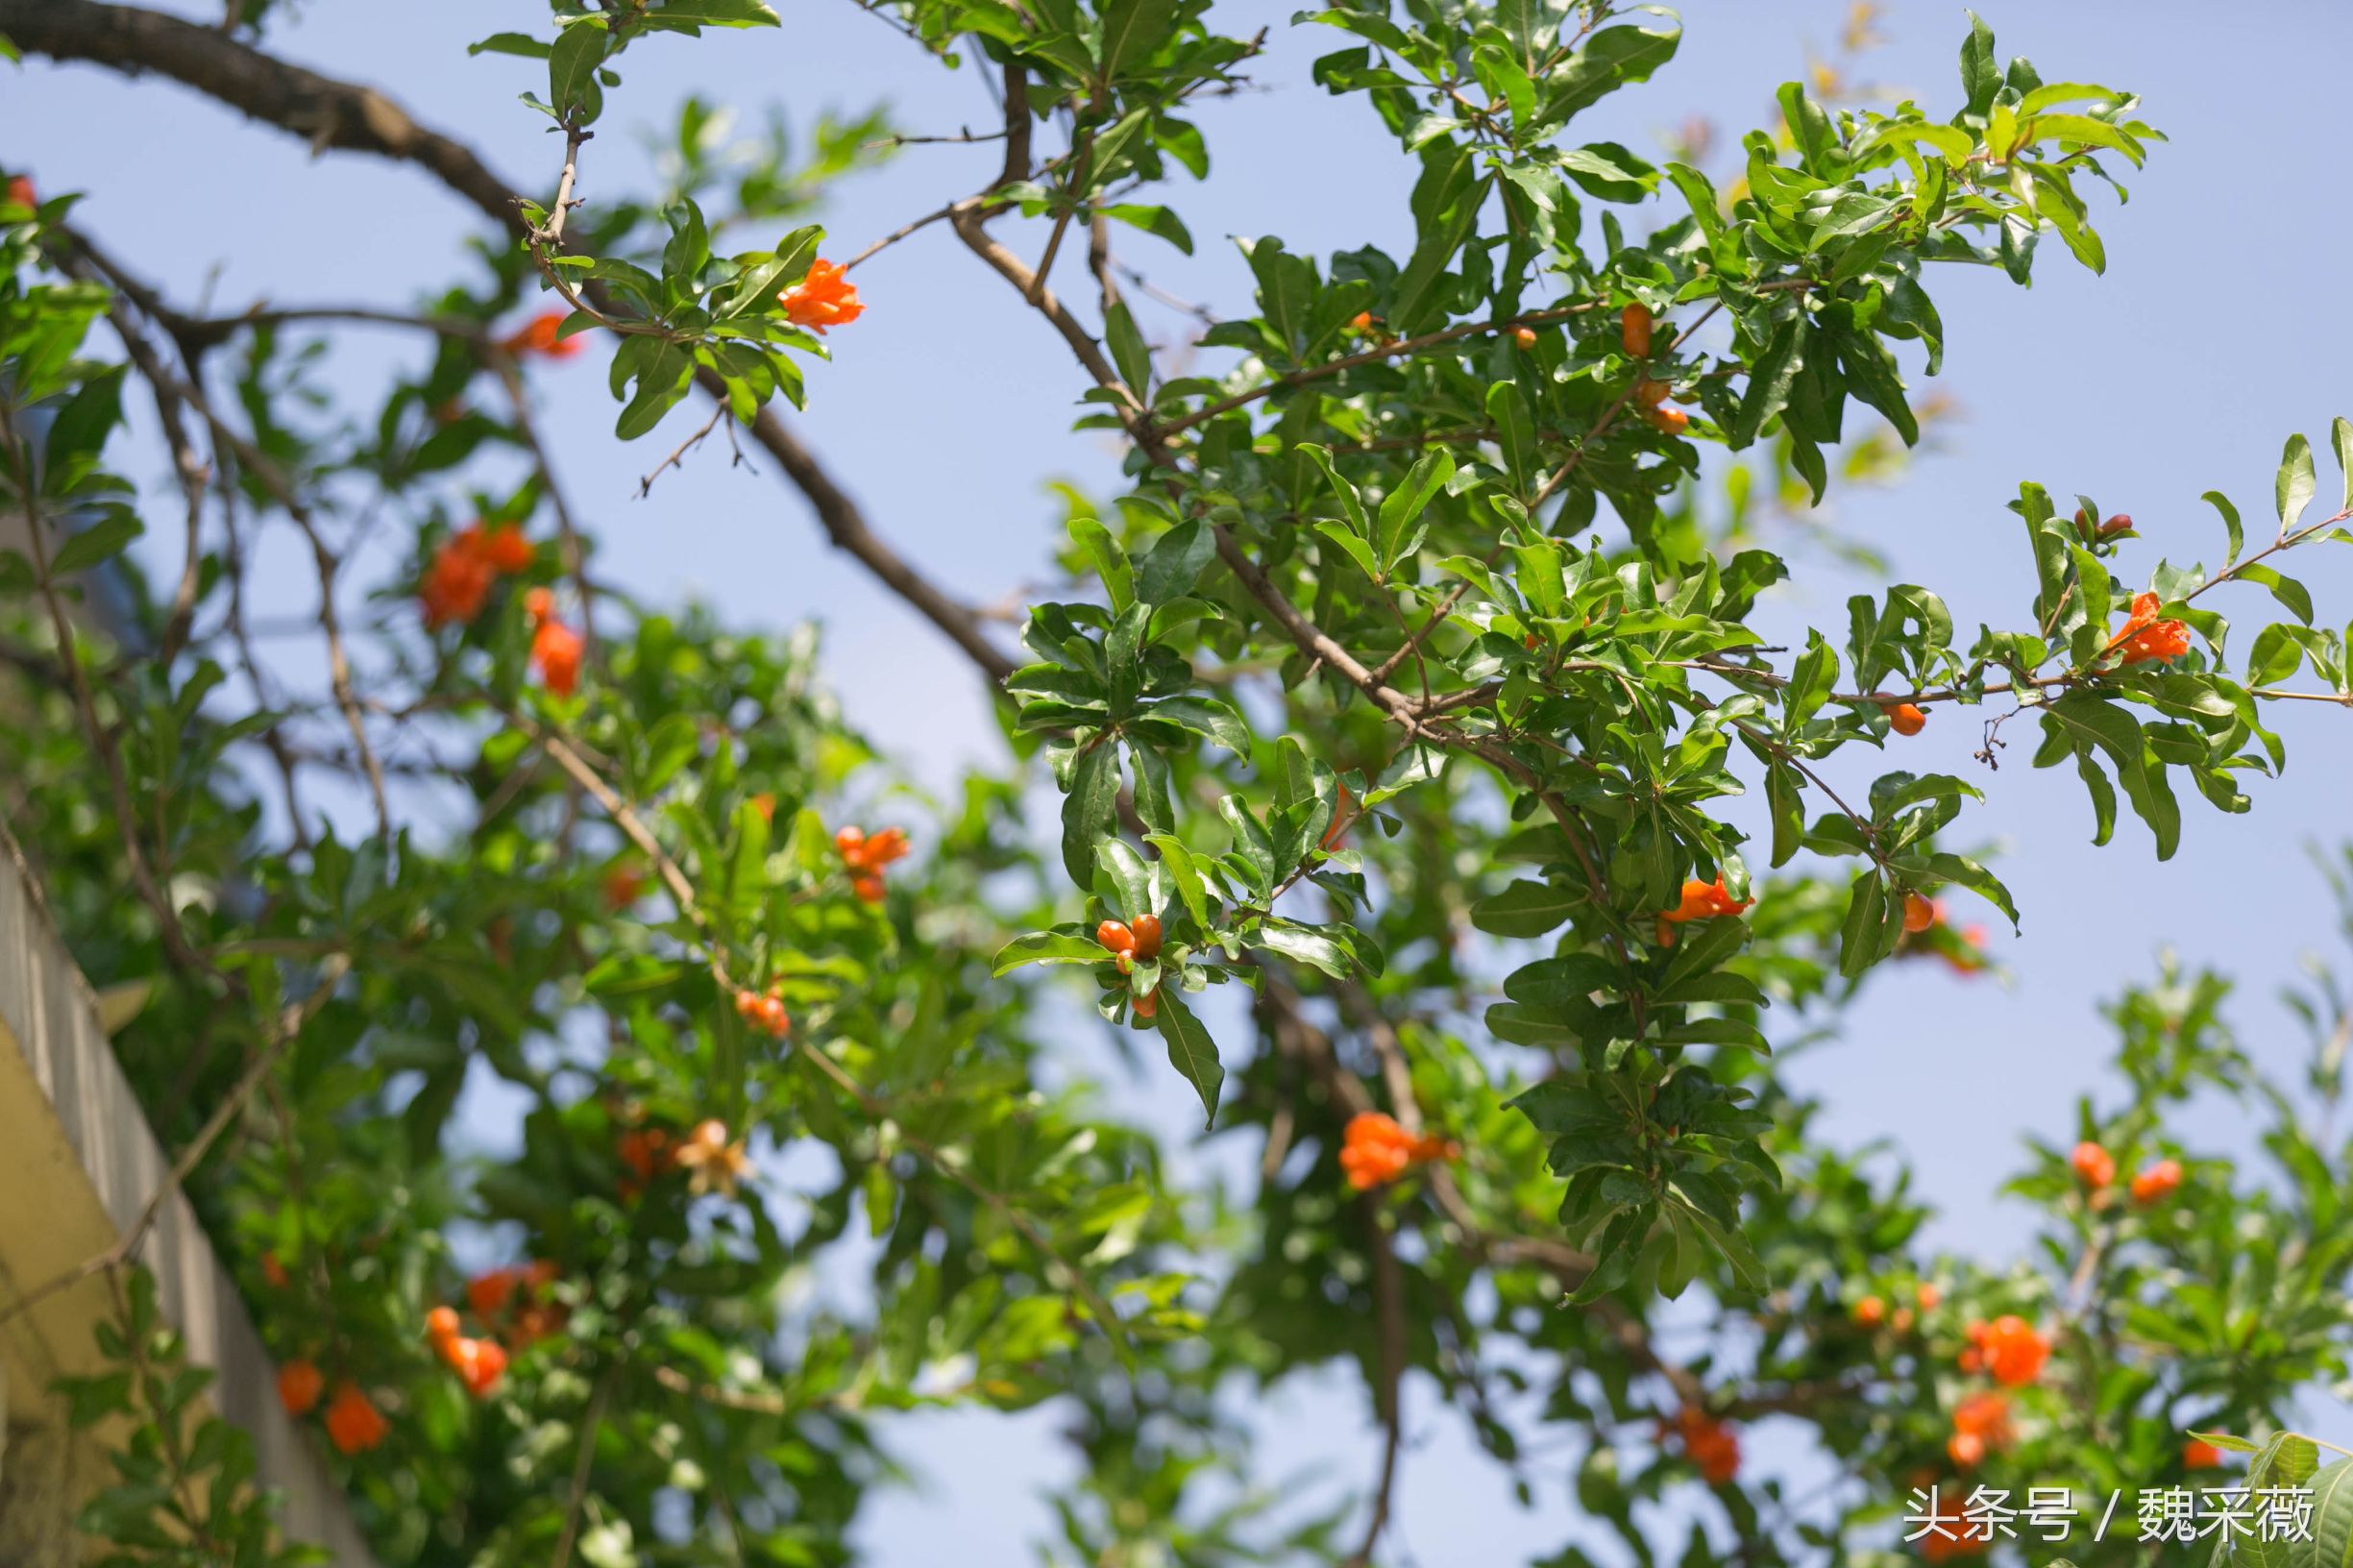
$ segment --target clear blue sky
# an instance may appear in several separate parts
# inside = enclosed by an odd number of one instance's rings
[[[2001,507],[2023,478],[2133,512],[2145,535],[2125,569],[2218,553],[2203,489],[2224,489],[2259,527],[2283,438],[2353,411],[2344,313],[2329,289],[2353,233],[2341,193],[2341,61],[2353,56],[2353,10],[2316,0],[2267,6],[2261,25],[2189,0],[1985,0],[2003,56],[2027,53],[2049,80],[2094,80],[2139,91],[2167,134],[2124,209],[2094,194],[2112,265],[2096,280],[2048,246],[2034,289],[1958,269],[1934,281],[1949,341],[1942,384],[1963,410],[1900,487],[1835,496],[1838,524],[1946,596],[1960,625],[2012,621],[2031,583],[2018,523]],[[1962,828],[2000,844],[2030,940],[1996,944],[2013,983],[1965,983],[1921,969],[1878,987],[1853,1014],[1849,1041],[1803,1070],[1831,1093],[1835,1137],[1894,1139],[1944,1212],[1940,1243],[2002,1257],[2019,1251],[2021,1213],[1992,1201],[2020,1130],[2063,1139],[2108,1047],[2094,1006],[2169,944],[2242,977],[2238,1018],[2254,1052],[2285,1067],[2300,1046],[2271,994],[2334,936],[2331,907],[2303,849],[2344,829],[2353,713],[2299,704],[2276,717],[2292,751],[2286,778],[2253,785],[2254,815],[2225,820],[2185,794],[2184,848],[2161,867],[2136,821],[2100,853],[2072,771],[2032,772],[2029,724],[1998,776],[1971,762],[1977,726],[1943,714],[1903,758],[1980,778],[1991,798]],[[81,221],[117,255],[185,300],[410,303],[421,281],[443,277],[480,220],[418,172],[345,156],[322,159],[172,86],[35,64],[0,79],[0,163],[32,168],[43,190],[88,189]],[[888,536],[972,600],[994,600],[1042,577],[1058,514],[1043,479],[1108,487],[1116,460],[1100,437],[1066,430],[1081,382],[1064,348],[944,231],[929,231],[860,270],[869,315],[834,337],[839,362],[816,370],[802,430]],[[967,666],[927,627],[829,550],[776,474],[732,471],[712,452],[634,501],[634,480],[687,427],[618,447],[601,375],[585,363],[544,376],[545,421],[610,575],[657,601],[699,593],[739,624],[824,623],[830,674],[854,718],[932,782],[996,744]],[[1409,173],[1365,108],[1313,88],[1308,67],[1339,35],[1281,25],[1290,8],[1259,0],[1272,41],[1252,91],[1204,108],[1213,179],[1174,196],[1201,248],[1189,260],[1139,234],[1120,244],[1165,289],[1238,313],[1248,278],[1224,236],[1280,231],[1301,250],[1400,240]],[[885,103],[911,133],[991,123],[977,80],[940,73],[890,29],[839,0],[782,0],[785,31],[634,48],[582,187],[590,201],[650,178],[629,128],[665,126],[689,89],[739,107],[747,126]],[[540,82],[531,62],[462,53],[478,33],[545,22],[540,5],[383,8],[312,1],[271,42],[289,57],[383,86],[423,117],[471,140],[523,187],[542,185],[554,150],[514,94]],[[876,1562],[1017,1561],[1049,1523],[1032,1482],[1062,1471],[1049,1419],[911,1422],[902,1448],[937,1483],[921,1497],[878,1496],[862,1530]],[[1736,134],[1770,117],[1773,86],[1834,45],[1846,0],[1697,1],[1679,59],[1649,87],[1605,103],[1577,129],[1648,149],[1695,112]],[[1558,1474],[1536,1513],[1520,1513],[1421,1388],[1401,1507],[1401,1537],[1419,1562],[1510,1561],[1559,1547],[1573,1512]],[[841,255],[984,183],[997,154],[988,147],[919,147],[842,191],[825,216]],[[1279,1392],[1262,1406],[1269,1482],[1319,1466],[1331,1484],[1356,1484],[1372,1461],[1360,1393],[1339,1382]],[[1864,75],[1936,109],[1953,100],[1960,7],[1896,0]],[[411,344],[354,333],[331,374],[358,386]],[[2353,608],[2353,555],[2302,561],[2323,611]],[[1843,627],[1844,582],[1819,578],[1774,613]],[[2230,1112],[2201,1118],[2218,1143],[2244,1144]],[[1182,1097],[1182,1085],[1152,1080],[1136,1098]],[[1146,331],[1174,339],[1183,320],[1161,313]],[[2233,617],[2250,626],[2269,606],[2246,600]]]

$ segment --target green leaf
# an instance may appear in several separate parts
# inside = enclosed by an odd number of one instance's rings
[[[727,289],[725,300],[717,314],[723,321],[772,302],[782,288],[803,278],[824,233],[822,226],[809,225],[792,231],[780,239],[774,251],[765,259],[748,266]]]
[[[720,26],[740,28],[782,25],[777,12],[764,0],[668,0],[658,10],[650,13],[647,20],[679,26]]]
[[[993,962],[993,975],[1000,976],[1024,966],[1040,964],[1092,964],[1106,961],[1111,955],[1091,937],[1077,934],[1047,931],[1028,933],[1015,938],[999,949]]]
[[[2317,486],[2309,442],[2300,433],[2289,437],[2275,480],[2276,501],[2283,533],[2292,529],[2297,519],[2308,505]]]
[[[1624,1211],[1611,1218],[1593,1249],[1596,1261],[1593,1270],[1565,1299],[1572,1306],[1594,1300],[1626,1284],[1642,1252],[1641,1243],[1652,1217],[1647,1208]]]
[[[548,42],[525,34],[513,32],[502,32],[488,37],[469,45],[467,51],[470,57],[491,52],[533,59],[546,59],[551,51]]]
[[[2022,122],[2021,127],[2036,141],[2056,140],[2110,149],[2118,152],[2138,168],[2144,163],[2145,153],[2142,142],[2113,124],[2089,115],[2071,113],[2042,113]]]
[[[1196,925],[1205,931],[1211,926],[1206,884],[1197,863],[1188,846],[1173,835],[1154,833],[1146,835],[1145,842],[1158,850],[1180,897]]]
[[[2243,531],[2241,517],[2233,503],[2219,492],[2211,490],[2204,493],[2202,498],[2216,507],[2225,525],[2228,546],[2225,568],[2237,562],[2243,547]]]
[[[1996,905],[2017,929],[2021,920],[2013,898],[2006,886],[1978,862],[1957,854],[1937,851],[1928,858],[1932,873],[1945,881],[1975,892]]]
[[[1113,609],[1122,613],[1122,621],[1134,602],[1131,567],[1124,551],[1100,520],[1089,510],[1074,510],[1066,522],[1068,534],[1086,552],[1108,592]],[[1106,660],[1116,680],[1117,656],[1107,648]]]
[[[1268,920],[1254,937],[1257,944],[1296,962],[1307,964],[1337,979],[1348,979],[1355,972],[1349,952],[1329,936],[1308,929]]]
[[[1196,1090],[1205,1110],[1205,1126],[1213,1124],[1224,1075],[1213,1040],[1207,1029],[1184,1003],[1177,988],[1164,983],[1158,993],[1157,1013],[1154,1021],[1165,1041],[1170,1063]]]
[[[1538,124],[1548,126],[1564,123],[1609,93],[1644,82],[1675,56],[1681,33],[1614,25],[1594,32],[1566,62],[1544,78],[1545,89]]]
[[[2353,513],[2353,422],[2340,416],[2334,419],[2332,426],[2332,445],[2343,478],[2343,510]]]
[[[658,793],[699,749],[699,727],[695,715],[674,711],[663,716],[648,732],[645,743],[645,760],[638,778],[637,795],[642,798]]]
[[[1400,484],[1384,499],[1378,516],[1380,560],[1385,572],[1391,571],[1416,548],[1425,530],[1413,527],[1439,490],[1455,476],[1456,464],[1452,454],[1440,447],[1416,462]]]
[[[1237,709],[1222,699],[1202,696],[1183,696],[1164,699],[1144,710],[1149,717],[1169,721],[1205,737],[1238,755],[1248,755],[1251,740],[1249,727]]]
[[[2156,837],[2158,859],[2169,860],[2178,846],[2180,826],[2178,805],[2164,779],[2162,767],[2151,769],[2146,759],[2146,746],[2139,722],[2123,709],[2084,690],[2073,690],[2045,710],[2048,720],[2061,725],[2080,748],[2090,745],[2106,753],[2126,796]]]
[[[1135,567],[1135,595],[1140,601],[1156,606],[1165,604],[1190,592],[1216,547],[1213,529],[1203,520],[1188,518],[1160,537]]]
[[[1727,433],[1728,445],[1736,451],[1752,444],[1768,421],[1783,407],[1803,362],[1802,318],[1794,316],[1778,325],[1750,370],[1749,384]]]
[[[1559,168],[1574,182],[1588,192],[1606,201],[1629,203],[1640,202],[1657,187],[1658,171],[1623,146],[1612,142],[1604,142],[1558,150]]]
[[[1875,870],[1858,875],[1852,886],[1849,906],[1841,930],[1839,971],[1843,977],[1854,979],[1892,951],[1901,929],[1904,901],[1901,892],[1889,888]]]
[[[1123,382],[1140,399],[1148,402],[1152,372],[1150,350],[1124,301],[1115,301],[1105,313],[1105,339]]]
[[[1684,1212],[1715,1246],[1731,1267],[1735,1285],[1739,1289],[1753,1293],[1761,1292],[1769,1286],[1770,1280],[1761,1262],[1742,1232],[1735,1226],[1724,1224],[1695,1204],[1686,1207]]]
[[[1346,517],[1348,524],[1359,537],[1368,541],[1372,538],[1372,529],[1357,486],[1336,472],[1328,448],[1312,443],[1301,443],[1296,450],[1306,453],[1324,474]]]
[[[665,991],[692,972],[685,964],[659,959],[648,953],[615,953],[601,961],[582,980],[583,989],[591,995],[601,1000]]]
[[[1104,837],[1096,842],[1096,859],[1100,873],[1094,880],[1099,891],[1107,884],[1115,896],[1107,898],[1124,919],[1131,921],[1147,913],[1157,913],[1153,906],[1151,870],[1136,848],[1117,837]]]
[[[560,32],[549,54],[551,102],[560,119],[583,125],[594,120],[601,107],[601,90],[595,74],[603,61],[610,39],[601,18],[576,22]]]
[[[1417,743],[1405,746],[1383,771],[1360,803],[1363,808],[1369,809],[1405,793],[1418,784],[1438,778],[1444,772],[1447,757],[1445,752],[1436,747]]]
[[[1277,861],[1272,840],[1265,827],[1250,810],[1246,802],[1238,795],[1226,795],[1219,802],[1220,813],[1235,832],[1234,849],[1254,873],[1257,889],[1262,893],[1270,889],[1277,870]]]
[[[1315,519],[1311,526],[1315,533],[1329,541],[1358,565],[1367,578],[1375,582],[1384,581],[1384,574],[1379,560],[1370,542],[1336,519]]]
[[[1994,59],[1994,34],[1973,11],[1967,12],[1972,28],[1963,44],[1960,57],[1960,73],[1966,100],[1965,113],[1973,116],[1986,114],[2002,85],[2001,73]]]
[[[1507,467],[1516,488],[1523,497],[1529,493],[1534,466],[1535,435],[1525,401],[1516,383],[1506,379],[1489,386],[1483,402],[1491,424],[1495,426]]]
[[[98,464],[108,440],[122,424],[121,388],[128,368],[119,366],[88,378],[54,414],[44,440],[44,455],[40,484],[45,493],[56,496],[72,495]]]
[[[1077,758],[1063,810],[1062,852],[1065,868],[1072,882],[1084,888],[1091,884],[1095,861],[1094,843],[1115,830],[1116,803],[1120,781],[1116,743],[1105,734],[1089,743]]]
[[[2318,1450],[2312,1440],[2296,1433],[2281,1432],[2262,1446],[2248,1469],[2245,1482],[2251,1495],[2267,1489],[2312,1488],[2318,1471]],[[2313,1497],[2316,1506],[2308,1540],[2287,1531],[2278,1538],[2265,1541],[2260,1533],[2231,1542],[2233,1568],[2287,1568],[2304,1552],[2310,1551],[2318,1536],[2317,1488]],[[2218,1447],[2251,1449],[2256,1445],[2223,1434],[2215,1434],[2206,1438]]]
[[[688,392],[694,364],[692,351],[684,344],[648,338],[638,340],[652,345],[641,352],[634,393],[626,403],[617,422],[616,434],[628,441],[650,431]]]
[[[1194,244],[1189,230],[1175,211],[1164,206],[1145,204],[1108,204],[1099,208],[1103,215],[1129,225],[1162,239],[1188,257],[1193,254]],[[1130,382],[1140,392],[1140,383]]]
[[[61,577],[90,568],[115,557],[145,530],[138,516],[126,509],[110,509],[105,516],[69,535],[50,560],[51,577]]]
[[[1910,407],[1893,355],[1878,338],[1868,333],[1842,330],[1828,334],[1851,392],[1887,418],[1908,446],[1917,445],[1919,437],[1917,420]]]
[[[1521,881],[1476,902],[1470,911],[1473,926],[1490,934],[1507,937],[1537,937],[1562,923],[1588,899],[1584,890],[1573,890],[1563,884]]]
[[[1103,79],[1113,81],[1155,53],[1170,37],[1181,9],[1177,0],[1108,0],[1103,12],[1102,39],[1098,59]]]
[[[2240,567],[2237,575],[2241,580],[2255,582],[2267,588],[2276,600],[2306,625],[2311,625],[2314,610],[2309,591],[2299,580],[2287,576],[2269,566],[2258,563]]]
[[[2287,1561],[2290,1568],[2341,1568],[2353,1556],[2353,1458],[2344,1458],[2319,1469],[2308,1482],[2311,1493],[2311,1526],[2307,1538],[2291,1540]]]

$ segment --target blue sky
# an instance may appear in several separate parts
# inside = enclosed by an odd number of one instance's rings
[[[2111,266],[2096,280],[2048,246],[2032,290],[1958,269],[1932,281],[1949,331],[1943,386],[1961,409],[1900,486],[1835,495],[1837,525],[1945,596],[1960,626],[2014,623],[2032,586],[2021,527],[2002,505],[2025,478],[2134,513],[2144,534],[2123,570],[2218,555],[2219,533],[2199,492],[2222,488],[2259,528],[2283,438],[2352,410],[2344,314],[2327,288],[2353,233],[2340,187],[2341,61],[2353,54],[2353,10],[2314,0],[2267,6],[2262,26],[2187,0],[1988,0],[2002,56],[2029,54],[2048,80],[2093,80],[2139,91],[2170,141],[2135,179],[2129,207],[2094,195]],[[2094,1007],[2170,944],[2243,980],[2237,1017],[2257,1056],[2287,1068],[2301,1046],[2272,996],[2305,953],[2333,946],[2333,909],[2304,851],[2343,832],[2353,713],[2301,703],[2276,716],[2291,751],[2285,778],[2255,783],[2253,816],[2227,820],[2190,798],[2182,852],[2163,866],[2133,821],[2100,852],[2072,771],[2031,772],[2029,725],[1997,775],[1973,763],[1976,725],[1943,714],[1901,758],[1976,778],[1990,796],[1962,828],[1999,845],[2028,940],[1995,943],[2011,980],[1966,983],[1920,968],[1880,986],[1852,1013],[1848,1041],[1800,1069],[1831,1097],[1834,1137],[1893,1139],[1945,1213],[1939,1243],[2003,1257],[2019,1250],[2023,1213],[1993,1199],[2020,1131],[2061,1141],[2108,1048]],[[184,300],[412,304],[421,282],[453,275],[478,218],[416,171],[341,155],[323,159],[173,86],[31,64],[0,89],[0,163],[31,167],[43,191],[87,189],[80,221],[123,260]],[[1100,435],[1068,431],[1081,380],[1061,343],[940,228],[861,268],[867,318],[839,332],[797,426],[889,538],[969,600],[993,602],[1044,578],[1060,513],[1044,480],[1108,488],[1116,458]],[[542,376],[543,420],[609,575],[654,601],[699,594],[744,625],[824,624],[830,674],[853,718],[933,783],[996,746],[968,666],[923,624],[824,547],[805,508],[774,473],[731,470],[714,448],[637,500],[634,481],[690,427],[687,415],[632,447],[615,444],[602,376],[586,360]],[[1171,292],[1235,314],[1247,304],[1248,276],[1225,237],[1280,231],[1295,250],[1401,241],[1409,172],[1364,106],[1315,89],[1308,67],[1339,35],[1283,25],[1287,7],[1230,0],[1222,10],[1273,25],[1254,89],[1203,108],[1213,177],[1173,196],[1200,245],[1193,258],[1124,234],[1120,253]],[[581,187],[589,200],[646,187],[651,165],[631,128],[667,126],[689,90],[739,107],[745,128],[884,104],[909,133],[992,123],[978,80],[941,72],[881,22],[838,0],[784,0],[786,30],[633,48]],[[513,95],[540,84],[531,62],[462,53],[481,32],[545,24],[537,3],[382,8],[311,0],[271,44],[288,57],[385,87],[422,117],[468,138],[522,187],[543,185],[557,150]],[[919,1422],[904,1449],[939,1483],[919,1498],[878,1497],[864,1531],[877,1562],[1026,1560],[1015,1544],[1045,1531],[1031,1483],[1059,1470],[1048,1419]],[[1682,53],[1654,82],[1581,118],[1578,135],[1651,149],[1694,113],[1718,121],[1720,150],[1772,114],[1772,87],[1836,44],[1845,0],[1687,5]],[[1571,1508],[1559,1474],[1535,1513],[1518,1512],[1423,1391],[1401,1503],[1401,1536],[1419,1561],[1512,1560],[1559,1546]],[[841,191],[825,214],[837,256],[987,182],[994,147],[917,147]],[[1268,1480],[1319,1464],[1351,1483],[1372,1460],[1359,1391],[1318,1381],[1265,1401]],[[1961,9],[1897,0],[1860,74],[1938,110],[1952,103]],[[417,349],[395,336],[348,334],[329,376],[358,387]],[[2343,551],[2296,562],[2328,618],[2353,608],[2353,571]],[[1847,580],[1816,574],[1773,614],[1842,627]],[[2218,1144],[2244,1146],[2245,1130],[2222,1108],[2198,1122]],[[1189,1091],[1156,1078],[1132,1092],[1158,1112]],[[2270,611],[2252,592],[2223,607],[2244,628]],[[1147,332],[1175,341],[1183,318],[1144,309]],[[304,577],[286,557],[279,592],[300,596]]]

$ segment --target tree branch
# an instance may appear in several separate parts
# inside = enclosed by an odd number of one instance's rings
[[[519,238],[530,237],[510,184],[498,176],[467,145],[419,123],[396,103],[376,90],[284,62],[214,31],[163,13],[91,0],[0,0],[0,32],[25,52],[62,61],[86,61],[132,74],[154,71],[308,141],[315,151],[354,151],[415,164]],[[872,531],[857,506],[772,411],[762,409],[750,432],[810,501],[827,535],[949,637],[993,682],[1000,682],[1016,665],[985,636],[978,613],[930,583]],[[698,370],[697,382],[707,395],[725,402],[725,381],[712,371]]]

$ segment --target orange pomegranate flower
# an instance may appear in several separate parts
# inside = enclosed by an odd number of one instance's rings
[[[2158,620],[2157,613],[2161,600],[2154,592],[2143,592],[2133,599],[2131,613],[2121,629],[2109,642],[2107,651],[2121,651],[2121,663],[2128,666],[2144,662],[2171,660],[2190,652],[2190,630],[2186,624],[2177,620]]]
[[[1345,1127],[1339,1161],[1344,1176],[1355,1190],[1363,1191],[1398,1179],[1417,1164],[1459,1157],[1459,1145],[1433,1135],[1415,1137],[1385,1113],[1367,1111],[1355,1115]]]
[[[274,1252],[267,1252],[260,1259],[259,1269],[266,1283],[274,1289],[285,1289],[289,1283],[289,1275],[283,1264]]]
[[[298,1360],[285,1364],[277,1375],[277,1390],[282,1406],[289,1415],[302,1416],[315,1408],[324,1392],[324,1376],[309,1360]]]
[[[475,619],[498,576],[521,572],[528,568],[534,551],[518,526],[509,524],[490,531],[478,520],[449,538],[438,549],[418,590],[429,628]]]
[[[1948,1497],[1937,1501],[1932,1514],[1917,1520],[1926,1532],[1916,1537],[1922,1555],[1929,1563],[1940,1563],[1955,1557],[1983,1554],[1990,1543],[1990,1531],[1970,1519],[1957,1500]]]
[[[675,1160],[669,1133],[659,1128],[625,1130],[617,1140],[616,1156],[632,1173],[637,1184],[641,1185],[674,1167]]]
[[[445,1358],[470,1394],[478,1399],[488,1397],[502,1380],[510,1360],[502,1345],[488,1339],[458,1338],[444,1345]]]
[[[419,597],[428,629],[436,629],[448,624],[470,622],[478,614],[495,580],[497,572],[488,560],[463,543],[463,534],[445,543],[436,552],[419,587]]]
[[[1713,882],[1685,880],[1678,908],[1660,914],[1658,919],[1671,924],[1739,914],[1752,906],[1754,899],[1733,900],[1721,874]]]
[[[2182,1463],[2185,1470],[2194,1471],[2219,1467],[2223,1463],[2221,1451],[2214,1445],[2194,1436],[2186,1440],[2182,1449]]]
[[[857,895],[869,903],[879,903],[884,897],[883,869],[911,852],[905,831],[890,826],[870,836],[857,826],[846,826],[837,832],[835,842],[846,869],[852,873],[852,887]]]
[[[2145,1206],[2160,1202],[2179,1188],[2183,1179],[2183,1168],[2177,1160],[2165,1159],[2148,1165],[2133,1177],[2130,1187],[2131,1196],[2136,1204]]]
[[[1680,1439],[1685,1453],[1710,1484],[1723,1485],[1734,1479],[1740,1466],[1741,1454],[1738,1439],[1727,1424],[1688,1405],[1679,1411],[1671,1429]]]
[[[2015,1433],[2009,1418],[2010,1405],[2006,1395],[1988,1391],[1970,1396],[1955,1409],[1953,1416],[1954,1432],[1947,1446],[1949,1457],[1965,1469],[1980,1462],[1987,1454],[2000,1450],[2013,1442]]]
[[[389,1430],[388,1424],[361,1390],[347,1380],[339,1385],[326,1412],[325,1423],[330,1439],[339,1452],[347,1456],[376,1448]]]
[[[520,573],[529,568],[534,551],[518,525],[508,524],[480,536],[478,548],[482,555],[498,573],[508,575]]]
[[[522,1268],[510,1265],[492,1270],[472,1280],[465,1288],[468,1305],[477,1315],[485,1319],[495,1317],[505,1311],[525,1279]]]
[[[2070,1156],[2070,1164],[2080,1181],[2093,1189],[2105,1188],[2113,1183],[2117,1169],[2114,1158],[2097,1142],[2086,1140],[2075,1145]]]
[[[566,311],[551,309],[538,314],[514,332],[499,340],[500,347],[518,358],[535,356],[557,360],[570,358],[586,349],[584,337],[579,334],[559,338],[558,334],[567,316]]]
[[[460,1370],[463,1363],[473,1353],[467,1348],[475,1344],[474,1340],[455,1333],[445,1334],[436,1332],[431,1336],[432,1348],[439,1359],[453,1370]]]
[[[699,1195],[716,1190],[731,1198],[749,1168],[745,1144],[741,1139],[730,1140],[725,1123],[707,1118],[694,1128],[674,1157],[674,1164],[691,1171],[693,1191]]]
[[[1755,899],[1733,900],[1720,873],[1712,883],[1690,879],[1684,881],[1679,904],[1675,909],[1658,913],[1656,919],[1656,940],[1661,946],[1671,945],[1675,940],[1675,926],[1693,920],[1738,915],[1753,905]]]
[[[529,657],[549,691],[558,697],[570,697],[575,693],[584,648],[582,636],[554,618],[552,594],[546,588],[535,588],[526,598],[526,607],[535,625]]]
[[[561,1330],[569,1320],[569,1308],[551,1298],[551,1287],[560,1277],[558,1265],[548,1260],[531,1262],[525,1270],[524,1282],[526,1301],[513,1314],[509,1340],[518,1352]]]
[[[557,622],[551,621],[542,625],[534,634],[530,656],[549,691],[559,697],[570,697],[576,692],[584,644],[578,633]]]
[[[1983,1369],[2001,1384],[2016,1387],[2034,1382],[2050,1354],[2051,1343],[2022,1318],[2014,1314],[2005,1314],[1990,1324],[1971,1324],[1970,1335]]]
[[[1967,977],[1982,972],[1987,964],[1982,949],[1991,937],[1988,928],[1980,924],[1972,924],[1957,933],[1961,950],[1954,952],[1939,951],[1938,955],[1957,973]]]
[[[38,206],[35,187],[29,177],[19,175],[8,179],[5,188],[6,199],[11,203],[29,209],[35,208]]]
[[[820,259],[813,261],[804,279],[779,292],[778,298],[786,317],[796,325],[805,327],[822,335],[829,328],[854,321],[864,312],[855,285],[846,281],[845,264]]]

